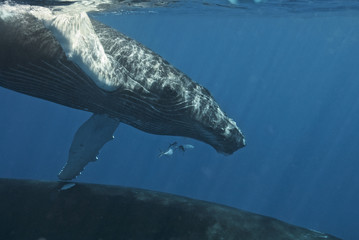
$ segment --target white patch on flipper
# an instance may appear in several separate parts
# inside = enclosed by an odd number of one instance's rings
[[[27,5],[11,5],[6,3],[0,5],[0,19],[5,20],[12,17],[20,16],[24,14],[31,14],[43,23],[45,27],[51,31],[56,39],[60,44],[68,59],[77,64],[95,83],[99,87],[104,90],[113,91],[119,87],[120,83],[117,79],[122,79],[122,72],[118,69],[116,60],[111,56],[106,54],[104,49],[97,35],[94,30],[92,23],[86,12],[76,12],[72,11],[58,12],[54,12],[47,8]],[[67,6],[66,9],[72,10],[71,6]]]
[[[54,15],[52,19],[44,21],[46,27],[50,30],[61,45],[67,56],[70,60],[74,62],[95,82],[97,86],[105,90],[112,91],[117,89],[119,83],[113,80],[120,78],[121,72],[116,71],[117,62],[110,56],[106,54],[102,45],[94,30],[91,22],[88,16],[85,12],[81,13],[73,14],[66,14]]]
[[[66,164],[60,172],[58,176],[61,180],[70,180],[74,178],[81,173],[81,172],[88,163],[96,160],[100,149],[102,148],[104,144],[113,139],[113,134],[119,124],[118,120],[111,118],[106,115],[94,114],[78,129],[74,137],[72,144],[70,148],[68,160]]]

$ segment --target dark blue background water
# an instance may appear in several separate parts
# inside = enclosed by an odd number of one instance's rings
[[[122,124],[115,133],[115,139],[104,147],[96,163],[91,163],[77,181],[130,186],[168,192],[220,203],[280,219],[290,223],[330,233],[346,239],[359,239],[358,221],[359,215],[359,41],[359,15],[353,12],[309,14],[268,15],[202,14],[175,14],[145,14],[101,15],[97,18],[139,41],[161,55],[197,82],[207,87],[226,113],[235,120],[246,136],[247,146],[230,156],[223,156],[217,153],[208,145],[186,138],[150,135]],[[0,88],[0,177],[57,180],[57,174],[65,163],[73,135],[79,126],[89,117],[90,113],[75,110]],[[196,148],[183,154],[179,153],[170,158],[158,158],[159,149],[164,149],[173,141],[191,144]]]

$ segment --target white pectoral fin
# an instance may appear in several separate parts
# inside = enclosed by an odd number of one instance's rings
[[[70,148],[68,160],[66,164],[63,168],[58,175],[59,179],[64,180],[70,180],[74,178],[81,173],[81,172],[88,163],[97,159],[97,156],[100,150],[104,145],[104,144],[113,139],[113,134],[119,124],[118,120],[111,118],[104,114],[94,114],[84,123],[81,126],[77,131],[74,137],[72,144]]]

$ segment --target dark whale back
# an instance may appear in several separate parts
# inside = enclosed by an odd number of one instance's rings
[[[171,239],[182,240],[200,240],[209,239],[216,240],[220,239],[231,240],[324,240],[339,240],[336,237],[326,234],[296,226],[272,218],[217,204],[164,193],[140,189],[117,186],[102,185],[83,183],[50,182],[30,180],[0,179],[0,192],[2,199],[0,207],[0,238],[8,240],[31,239],[58,239],[62,240],[95,239],[167,240]]]

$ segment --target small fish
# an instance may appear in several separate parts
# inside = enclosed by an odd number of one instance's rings
[[[168,149],[173,147],[177,146],[177,142],[174,142],[170,144],[168,148]]]
[[[193,149],[194,147],[195,146],[188,144],[184,144],[186,145],[179,145],[177,148],[184,152],[188,149]]]
[[[174,152],[172,148],[170,148],[165,151],[166,152],[161,151],[159,155],[159,157],[165,156],[169,156],[173,155],[173,151]]]
[[[193,145],[187,144],[181,145],[177,145],[177,142],[172,142],[174,143],[169,144],[169,146],[166,151],[161,151],[160,149],[159,157],[166,156],[172,156],[175,150],[179,149],[180,150],[183,152],[184,152],[188,149],[193,149],[194,147]]]

